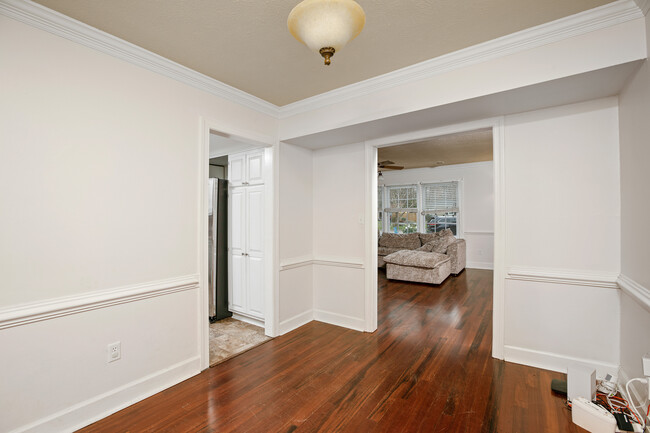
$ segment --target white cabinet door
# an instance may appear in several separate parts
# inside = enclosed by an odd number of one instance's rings
[[[246,155],[246,159],[247,177],[246,181],[251,185],[261,184],[264,183],[263,173],[264,157],[264,151],[257,151],[259,152],[249,153]]]
[[[247,286],[246,276],[247,272],[246,267],[246,257],[243,255],[233,255],[231,257],[231,270],[230,268],[231,283],[229,292],[229,310],[237,312],[246,312],[246,284]]]
[[[246,187],[246,209],[248,220],[246,229],[247,247],[247,253],[252,256],[261,257],[264,250],[264,191],[265,187],[263,185]]]
[[[246,181],[246,158],[245,154],[236,154],[228,157],[228,179],[232,186],[236,186],[241,185]]]
[[[229,241],[230,249],[230,271],[229,298],[230,308],[232,311],[245,312],[246,306],[246,298],[245,294],[246,290],[246,237],[247,233],[246,226],[246,189],[243,187],[236,187],[231,189],[229,194],[230,210],[230,237]]]
[[[248,265],[247,269],[248,295],[248,305],[247,312],[251,315],[263,320],[264,318],[264,261],[262,257],[255,257],[250,254],[247,258]]]
[[[264,185],[259,185],[246,188],[246,206],[248,219],[247,232],[247,255],[248,313],[261,319],[264,318],[264,220]]]

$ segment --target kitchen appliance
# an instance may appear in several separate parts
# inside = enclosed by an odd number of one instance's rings
[[[211,323],[232,316],[232,312],[228,311],[228,184],[228,180],[224,179],[210,178],[209,183],[208,228],[209,268],[208,279],[209,301],[209,318]]]

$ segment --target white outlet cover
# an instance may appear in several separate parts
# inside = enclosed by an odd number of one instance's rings
[[[121,342],[117,341],[119,342],[112,343],[107,346],[107,361],[108,363],[116,361],[120,359],[121,357]]]

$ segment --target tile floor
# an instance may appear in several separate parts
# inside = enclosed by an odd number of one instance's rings
[[[210,366],[213,366],[263,343],[271,339],[264,334],[264,329],[260,327],[230,318],[226,318],[217,322],[210,324]]]

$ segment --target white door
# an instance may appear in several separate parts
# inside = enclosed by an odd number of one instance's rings
[[[230,309],[234,311],[245,311],[246,307],[246,298],[245,294],[246,286],[246,231],[246,187],[235,187],[230,190],[230,242],[231,274],[229,291]]]
[[[261,184],[264,183],[263,174],[264,155],[264,151],[257,151],[259,152],[249,153],[246,155],[246,159],[247,177],[246,181],[251,185]]]
[[[245,182],[246,178],[246,156],[243,154],[239,154],[237,155],[233,155],[228,157],[228,179],[232,186],[237,186],[241,185]]]
[[[247,307],[249,314],[264,319],[264,258],[263,254],[264,248],[264,185],[246,187],[246,205],[248,217],[247,232],[247,272],[248,294],[248,302]]]

